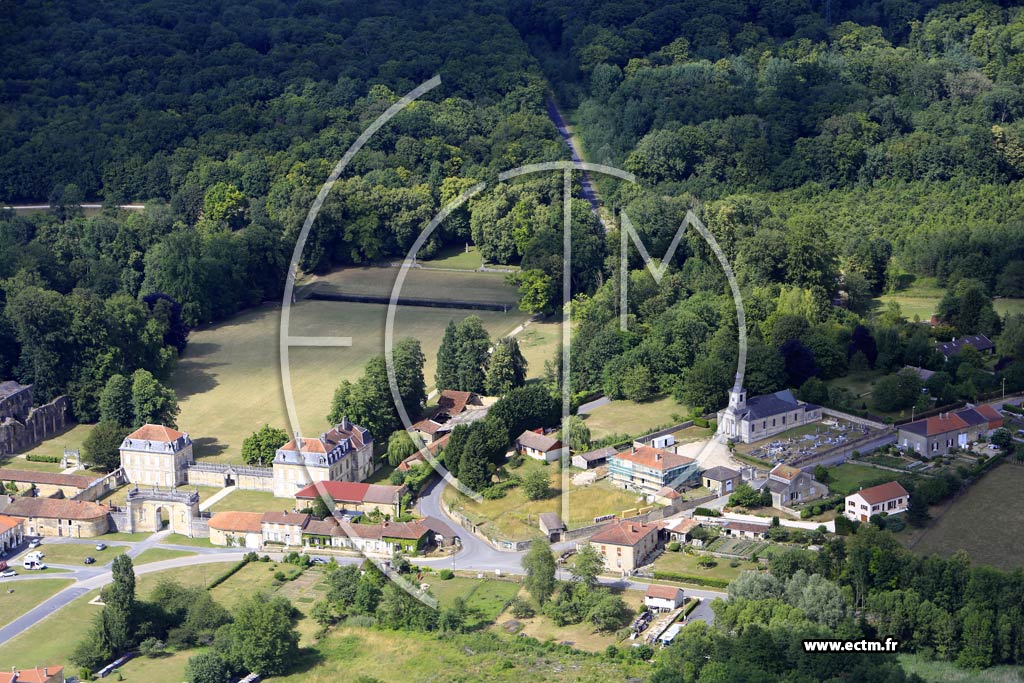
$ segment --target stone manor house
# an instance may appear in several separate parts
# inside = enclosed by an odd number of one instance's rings
[[[296,436],[277,451],[271,468],[217,463],[196,463],[192,449],[193,444],[189,435],[166,426],[147,424],[128,435],[120,446],[121,461],[127,481],[140,486],[163,487],[169,488],[185,484],[223,487],[233,485],[244,490],[272,491],[276,497],[294,498],[295,494],[310,484],[323,481],[362,481],[373,473],[373,439],[367,430],[343,418],[342,422],[315,438]]]

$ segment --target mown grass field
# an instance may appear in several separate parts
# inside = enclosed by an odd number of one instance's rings
[[[916,316],[921,320],[927,321],[931,315],[937,312],[938,304],[945,292],[945,288],[938,286],[934,278],[920,278],[909,287],[892,294],[881,295],[877,300],[883,309],[889,302],[894,302],[900,305],[902,315],[911,321]],[[1016,298],[998,298],[993,301],[994,310],[1000,315],[1024,313],[1024,299]]]
[[[22,581],[0,580],[0,626],[7,624],[19,616],[32,609],[73,583],[71,579],[38,579],[31,581]]]
[[[279,356],[280,308],[265,307],[247,311],[219,324],[195,331],[169,383],[179,396],[181,410],[177,426],[192,435],[196,458],[219,462],[241,462],[240,450],[243,439],[265,423],[289,430]],[[302,301],[291,308],[291,333],[302,336],[352,336],[352,347],[290,349],[291,395],[304,433],[316,434],[324,430],[333,392],[342,379],[356,380],[370,356],[383,354],[386,305],[318,301]],[[426,359],[424,374],[428,384],[432,384],[438,347],[447,321],[473,314],[480,316],[492,337],[507,335],[527,317],[516,309],[508,313],[415,307],[400,307],[396,316],[395,329],[397,337],[412,336],[420,340]],[[542,361],[530,370],[539,374],[543,369]]]
[[[452,244],[438,252],[436,256],[430,259],[419,259],[418,263],[425,268],[444,268],[474,270],[482,267],[482,257],[477,247],[469,244],[468,249],[464,245]]]
[[[516,582],[491,579],[457,577],[444,581],[435,575],[426,577],[423,581],[430,585],[430,593],[434,595],[442,607],[450,606],[457,597],[462,597],[473,615],[469,621],[470,628],[493,622],[502,612],[507,604],[520,590],[520,584]]]
[[[830,491],[834,493],[847,495],[857,490],[865,483],[890,476],[894,479],[900,474],[863,465],[844,463],[839,466],[828,468],[830,479],[828,483]]]
[[[529,501],[519,487],[507,490],[505,498],[493,500],[485,499],[478,503],[464,496],[451,487],[446,488],[444,492],[445,500],[478,522],[485,532],[502,538],[523,540],[539,535],[538,517],[541,512],[555,512],[562,515],[562,474],[557,465],[545,465],[537,461],[527,460],[522,467],[513,471],[521,476],[534,469],[545,469],[549,475],[551,490],[549,497],[541,500]],[[572,528],[591,524],[594,517],[605,514],[616,513],[642,504],[642,499],[631,493],[615,489],[605,482],[579,487],[569,481],[568,496],[570,516],[567,522]]]
[[[555,512],[562,516],[562,473],[556,464],[546,465],[528,458],[525,463],[513,472],[522,476],[534,469],[544,469],[549,473],[551,494],[547,499],[528,501],[520,486],[507,490],[505,498],[476,502],[460,493],[452,487],[446,487],[443,494],[447,503],[476,521],[484,533],[508,540],[523,540],[540,535],[537,516],[544,512]],[[642,498],[633,493],[614,487],[606,480],[585,486],[577,486],[569,480],[567,492],[568,519],[564,519],[571,529],[592,524],[595,517],[606,514],[618,513],[644,504]]]
[[[69,429],[42,442],[28,452],[29,454],[62,457],[65,448],[72,450],[81,450],[83,442],[92,429],[92,425],[73,424]],[[27,467],[22,464],[38,466],[39,471],[61,471],[59,464],[35,463],[24,463],[16,466],[22,469],[38,469],[34,467]],[[16,467],[11,464],[2,464],[6,467]],[[50,468],[44,470],[42,466]]]
[[[211,512],[232,511],[262,512],[291,510],[294,506],[294,500],[274,497],[272,492],[242,490],[236,490],[215,503],[209,508]]]
[[[1024,511],[1012,501],[1019,500],[1019,493],[1024,485],[1024,467],[1013,464],[1004,464],[991,471],[974,484],[937,519],[931,521],[912,548],[916,554],[949,557],[959,550],[966,551],[974,563],[985,564],[1008,571],[1024,567],[1024,544],[1012,540],[1007,534],[1024,524]],[[898,538],[913,539],[902,535]]]
[[[674,572],[691,576],[726,580],[731,581],[737,578],[743,570],[757,570],[757,564],[746,560],[738,560],[738,567],[732,567],[730,559],[717,557],[713,558],[717,563],[715,567],[706,568],[698,565],[699,555],[692,555],[682,552],[665,551],[654,562],[654,571]]]
[[[182,557],[195,556],[196,553],[187,551],[163,548],[149,548],[133,558],[133,564],[136,566],[149,563]]]
[[[458,266],[443,266],[441,261],[425,262],[435,268],[408,268],[399,296],[405,298],[427,299],[445,301],[464,301],[507,304],[514,307],[519,301],[518,290],[507,282],[507,273],[441,270],[437,268]],[[302,286],[318,293],[390,297],[401,268],[340,268],[328,274],[311,278]],[[462,263],[461,256],[452,258]]]
[[[0,661],[6,667],[15,666],[21,668],[32,667],[44,662],[70,666],[69,658],[93,618],[103,608],[87,603],[99,595],[99,590],[93,590],[75,600],[36,624],[26,631],[0,646]],[[224,571],[229,564],[218,563],[142,574],[137,577],[136,592],[139,597],[145,599],[162,578],[172,579],[184,585],[204,585]],[[180,683],[181,669],[175,672],[178,677],[173,683]]]
[[[584,420],[590,429],[592,438],[597,440],[613,434],[622,434],[634,437],[641,436],[658,428],[685,421],[689,408],[676,402],[671,396],[662,396],[650,401],[640,402],[622,400],[612,401],[608,404],[597,408],[586,414]]]

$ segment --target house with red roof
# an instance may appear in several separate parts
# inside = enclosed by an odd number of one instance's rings
[[[685,600],[683,590],[674,586],[670,586],[658,584],[650,584],[647,589],[644,599],[644,605],[649,609],[656,612],[667,612],[676,609],[682,605]]]
[[[343,417],[341,422],[315,438],[308,438],[297,435],[276,451],[273,463],[273,492],[276,497],[293,498],[297,492],[311,483],[321,481],[340,481],[361,482],[370,476],[374,470],[373,455],[373,439],[368,430]]]
[[[891,515],[905,512],[909,506],[909,494],[899,482],[893,481],[880,485],[860,490],[850,495],[845,498],[844,514],[849,520],[867,522],[872,515],[884,513]]]
[[[31,669],[14,669],[10,671],[0,672],[0,683],[65,683],[64,666],[45,666]]]
[[[121,464],[129,481],[135,485],[149,486],[172,487],[187,483],[187,470],[189,465],[194,463],[192,441],[188,434],[163,425],[145,424],[127,436],[120,447]]]
[[[898,443],[902,447],[930,457],[945,456],[954,448],[966,448],[970,443],[978,440],[1003,426],[1003,416],[989,404],[968,406],[955,412],[942,413],[901,425],[898,430]]]
[[[419,433],[424,442],[428,444],[450,434],[454,427],[460,424],[468,424],[484,418],[495,399],[491,397],[482,397],[473,392],[446,390],[439,395],[437,405],[428,416],[412,425],[412,429]]]
[[[590,544],[603,557],[605,569],[610,572],[623,575],[631,573],[639,567],[644,565],[647,559],[656,548],[659,537],[660,525],[628,520],[606,525],[590,538]]]
[[[310,484],[295,494],[296,508],[301,509],[308,507],[319,497],[329,500],[329,507],[339,511],[358,512],[369,512],[378,511],[382,514],[397,517],[401,514],[401,500],[408,491],[408,487],[404,485],[399,486],[378,484],[370,484],[363,482],[325,481]]]
[[[697,463],[694,459],[679,455],[670,450],[657,448],[649,445],[643,445],[611,456],[608,460],[608,472],[613,482],[622,488],[655,497],[666,487],[676,490],[682,485],[697,477],[698,473]]]

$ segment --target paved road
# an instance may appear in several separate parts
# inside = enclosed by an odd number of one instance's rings
[[[577,410],[577,414],[588,414],[595,409],[611,403],[611,399],[606,396],[602,396],[594,400],[580,405]]]
[[[549,99],[547,103],[547,113],[565,142],[569,149],[572,160],[577,163],[583,163],[582,155],[576,145],[564,119],[553,100]],[[606,231],[610,231],[613,226],[605,222],[600,212],[601,203],[598,195],[591,182],[588,172],[582,171],[580,180],[582,196],[590,203],[593,212]]]

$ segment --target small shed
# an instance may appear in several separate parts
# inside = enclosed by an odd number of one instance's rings
[[[617,452],[615,448],[610,446],[583,453],[578,453],[572,456],[571,461],[572,466],[581,469],[590,469],[598,467],[607,463],[608,458]]]
[[[672,586],[657,584],[650,584],[645,595],[644,602],[645,606],[652,611],[663,612],[667,612],[676,609],[682,605],[684,601],[684,595],[682,589]]]
[[[557,513],[551,512],[547,512],[539,514],[539,527],[542,533],[547,537],[549,541],[558,541],[561,537],[562,533],[566,531],[566,526]]]

